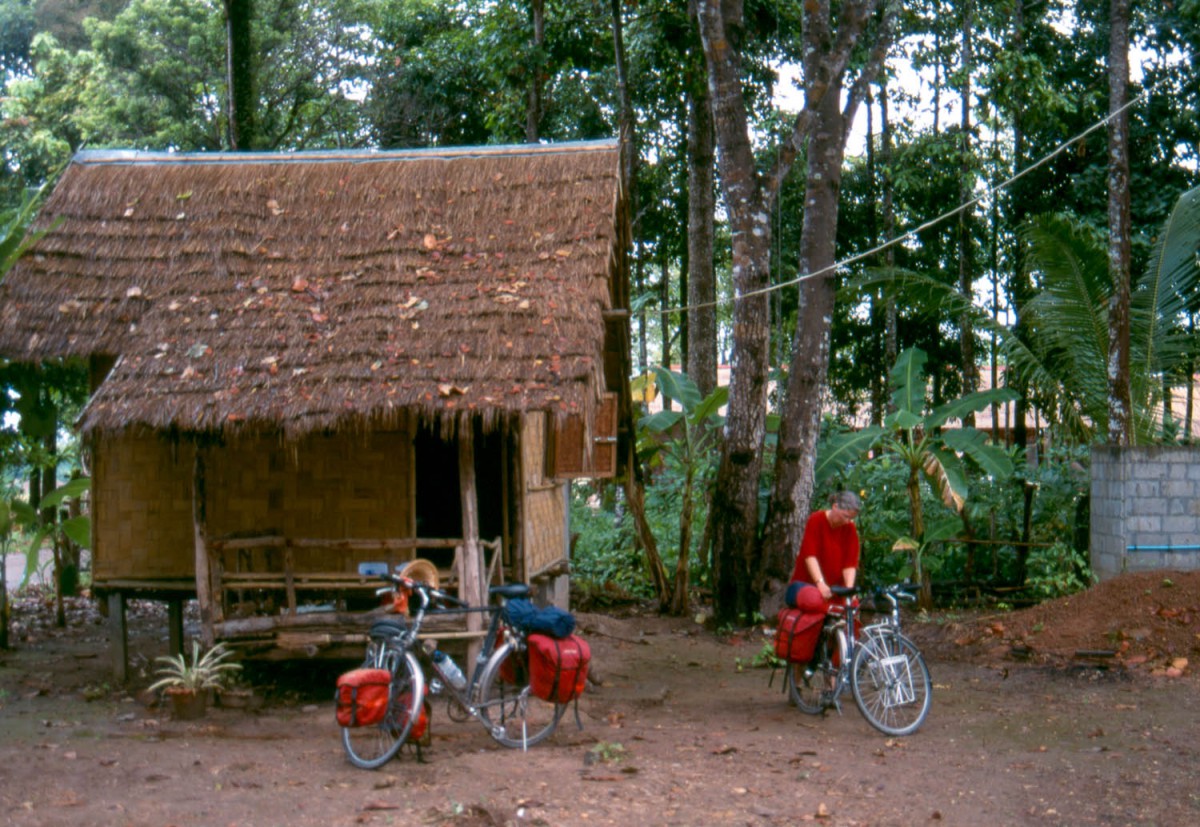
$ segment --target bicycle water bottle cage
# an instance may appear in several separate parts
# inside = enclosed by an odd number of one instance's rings
[[[406,621],[398,617],[390,617],[375,620],[370,627],[369,636],[373,639],[387,639],[398,638],[407,632],[408,626]]]
[[[503,597],[505,600],[527,598],[531,593],[531,588],[528,584],[520,583],[512,583],[496,586],[491,586],[488,594]]]

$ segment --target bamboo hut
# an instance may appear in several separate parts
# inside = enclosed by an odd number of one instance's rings
[[[0,354],[13,361],[87,360],[93,392],[79,423],[92,479],[92,588],[107,604],[114,631],[114,670],[124,678],[124,601],[129,595],[167,600],[174,646],[181,642],[181,600],[197,598],[204,639],[228,641],[262,657],[335,653],[362,640],[363,612],[376,609],[374,573],[419,557],[434,561],[447,585],[473,604],[482,602],[488,582],[519,580],[537,585],[548,600],[564,603],[570,537],[565,480],[616,471],[619,411],[628,411],[627,223],[615,142],[404,151],[195,154],[92,151],[74,157],[33,228],[44,232],[0,284]],[[476,635],[478,621],[444,634]]]

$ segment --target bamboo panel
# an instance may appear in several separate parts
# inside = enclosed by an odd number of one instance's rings
[[[209,511],[209,530],[216,536],[272,533],[293,537],[330,538],[347,537],[366,538],[409,537],[412,525],[409,466],[411,462],[411,438],[405,430],[362,434],[314,434],[289,447],[269,439],[240,441],[235,448],[212,457]]]
[[[566,560],[564,501],[562,486],[527,491],[526,506],[527,512],[525,521],[526,541],[526,570],[528,577],[532,578]]]
[[[174,444],[155,435],[126,435],[99,438],[96,446],[93,473],[92,515],[95,535],[93,573],[97,580],[135,577],[157,578],[192,577],[194,569],[191,529],[191,478],[192,456],[189,446]]]
[[[526,479],[525,484],[523,526],[525,537],[525,570],[528,580],[566,560],[565,515],[564,486],[545,483],[544,474],[545,419],[534,414],[524,418],[522,449]]]

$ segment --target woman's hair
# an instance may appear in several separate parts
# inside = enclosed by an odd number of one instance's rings
[[[830,505],[849,511],[859,511],[861,508],[861,501],[858,495],[852,491],[846,490],[842,490],[831,495],[830,500]]]

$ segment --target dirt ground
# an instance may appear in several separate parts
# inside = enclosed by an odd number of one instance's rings
[[[105,627],[86,599],[71,604],[67,629],[56,629],[49,606],[27,600],[17,609],[15,649],[0,653],[0,825],[216,825],[220,827],[376,825],[854,825],[1179,825],[1200,823],[1200,790],[1194,782],[1200,739],[1195,668],[1200,651],[1200,574],[1161,573],[1118,578],[1079,595],[1020,611],[906,616],[906,628],[925,652],[934,680],[933,708],[921,731],[899,740],[872,730],[849,700],[841,714],[808,717],[787,704],[779,674],[752,665],[768,636],[761,628],[719,637],[691,620],[665,619],[651,613],[579,614],[579,627],[592,643],[596,684],[579,704],[583,730],[566,718],[553,739],[523,754],[496,746],[476,723],[451,723],[443,706],[434,706],[434,739],[421,764],[407,751],[377,772],[358,771],[345,760],[333,716],[332,681],[342,665],[257,668],[251,676],[265,704],[257,710],[215,708],[200,722],[176,721],[139,691],[150,682],[148,660],[166,651],[165,613],[155,604],[133,603],[129,628],[142,673],[127,687],[110,686]]]

